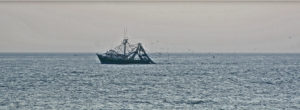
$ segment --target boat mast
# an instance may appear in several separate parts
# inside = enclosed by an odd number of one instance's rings
[[[126,55],[126,45],[128,42],[127,34],[127,30],[125,26],[124,31],[124,37],[123,41],[124,51],[124,55]]]

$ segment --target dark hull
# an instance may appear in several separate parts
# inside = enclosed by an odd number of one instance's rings
[[[150,61],[136,60],[119,59],[115,59],[108,57],[103,56],[99,54],[95,54],[97,55],[99,59],[102,64],[154,64],[154,62]]]

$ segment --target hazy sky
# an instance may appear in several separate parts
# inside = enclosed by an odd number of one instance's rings
[[[134,43],[141,42],[149,52],[295,52],[300,53],[300,2],[212,2],[145,2],[75,2],[24,2],[20,3],[16,2],[0,2],[0,52],[103,52],[120,44],[122,37],[123,29],[126,25],[130,36],[130,42]]]

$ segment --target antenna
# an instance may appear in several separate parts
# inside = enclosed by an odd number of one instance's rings
[[[127,27],[124,27],[124,37],[123,35],[124,39],[128,39],[127,32]]]

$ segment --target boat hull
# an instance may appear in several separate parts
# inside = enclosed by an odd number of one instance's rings
[[[136,60],[121,59],[115,59],[101,55],[102,54],[96,54],[99,59],[102,65],[103,64],[155,64],[151,61]]]

